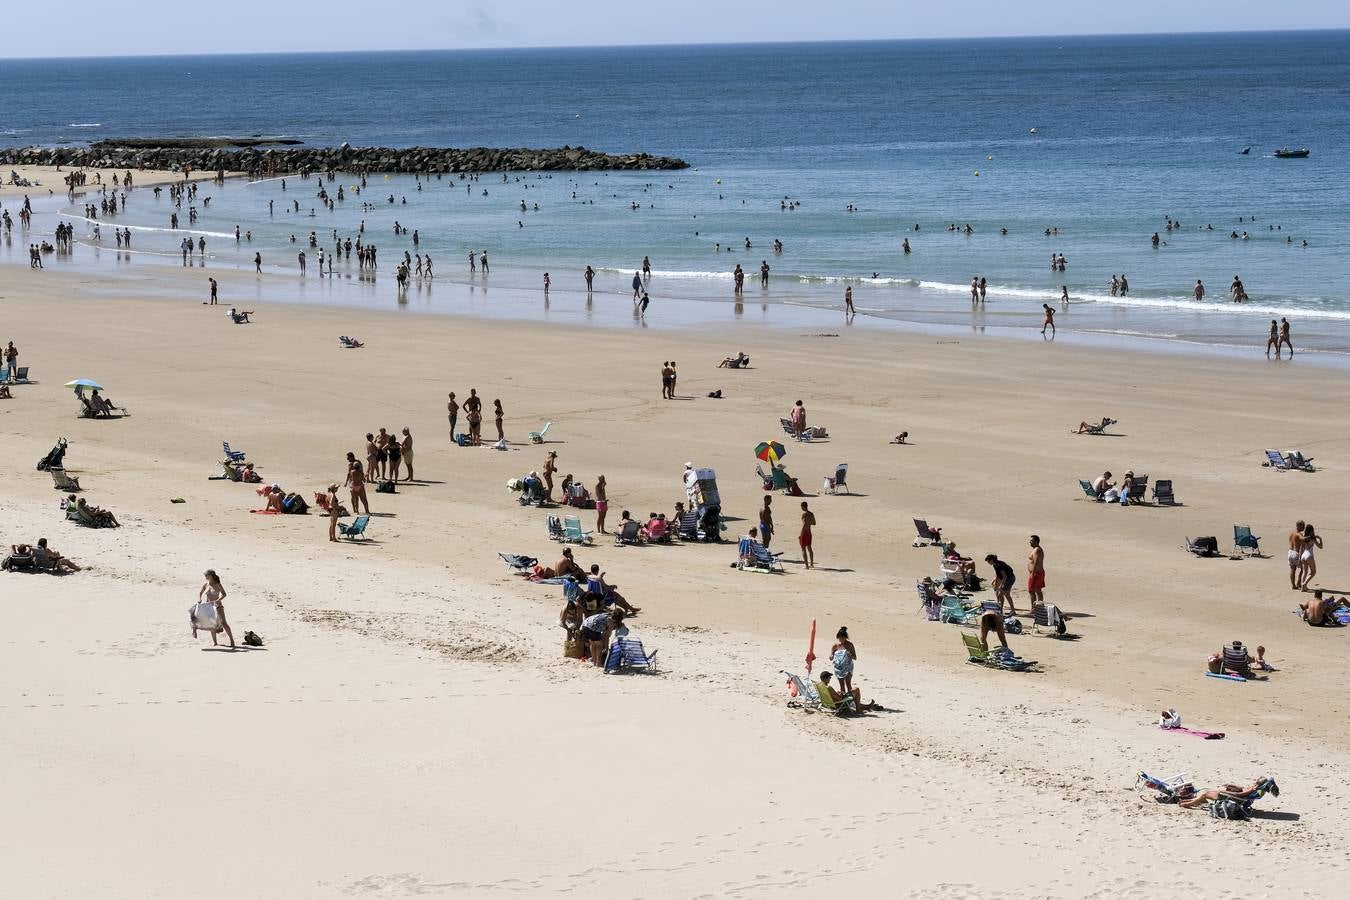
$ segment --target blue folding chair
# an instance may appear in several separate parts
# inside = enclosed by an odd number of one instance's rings
[[[655,658],[657,651],[647,654],[640,640],[633,638],[623,638],[615,640],[608,650],[605,665],[605,672],[609,673],[625,669],[642,669],[650,672],[655,669]]]
[[[339,523],[338,528],[339,532],[350,540],[358,536],[363,536],[370,519],[369,515],[362,515],[357,517],[350,525]]]
[[[228,460],[232,462],[243,462],[246,457],[245,451],[237,451],[231,450],[230,445],[226,442],[222,442],[223,450]]]

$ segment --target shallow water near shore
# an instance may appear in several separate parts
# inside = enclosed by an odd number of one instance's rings
[[[359,233],[380,248],[379,280],[349,302],[396,302],[392,268],[405,251],[431,255],[439,279],[469,280],[468,251],[489,251],[492,287],[541,293],[544,271],[558,290],[580,290],[582,268],[593,265],[601,291],[627,297],[633,271],[650,255],[655,275],[648,287],[657,310],[674,298],[732,304],[731,269],[744,267],[746,303],[840,309],[846,284],[862,314],[930,325],[1040,330],[1044,302],[1074,331],[1241,348],[1263,347],[1270,319],[1289,316],[1298,348],[1350,354],[1350,305],[1337,292],[1350,275],[1337,247],[1350,197],[1343,183],[1350,123],[1343,113],[1350,76],[1350,34],[1301,34],[948,41],[643,49],[641,67],[616,49],[197,58],[6,63],[21,84],[31,74],[48,102],[82,127],[54,125],[11,105],[10,141],[51,142],[138,134],[264,132],[326,145],[345,141],[402,145],[573,145],[675,154],[696,166],[686,172],[482,176],[479,181],[372,176],[362,193],[346,173],[324,187],[345,196],[330,212],[317,198],[318,178],[202,186],[194,237],[206,237],[208,266],[249,268],[256,251],[269,271],[294,271],[301,248],[317,263],[309,232],[325,247]],[[180,264],[169,198],[136,191],[124,213],[100,223],[105,252],[114,226],[133,229],[132,263]],[[171,90],[144,121],[126,119],[113,91],[105,106],[92,108],[71,79],[76,72],[143,89],[184,77],[211,83],[211,110]],[[397,98],[420,86],[392,123],[373,121],[359,97],[333,95],[334,75],[358,65],[372,77],[362,89]],[[85,245],[93,240],[79,200],[60,207]],[[1227,301],[1233,275],[1240,275],[1252,300],[1240,307]],[[988,278],[987,302],[971,310],[970,277]],[[1309,160],[1276,160],[1273,148],[1311,145]],[[1132,283],[1129,298],[1111,297],[1110,278],[1123,271]],[[1172,65],[1187,60],[1187,90],[1176,91]],[[1201,304],[1190,297],[1197,277],[1209,290]],[[1066,256],[1066,272],[1051,272],[1049,257]],[[772,267],[767,289],[758,283],[761,261]],[[356,263],[342,261],[334,274],[356,275]],[[233,241],[236,225],[253,240]]]

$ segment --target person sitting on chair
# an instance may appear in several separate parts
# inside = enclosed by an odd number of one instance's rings
[[[655,541],[664,539],[668,533],[667,521],[664,515],[652,512],[645,526],[643,526],[640,532],[643,538],[648,541]]]
[[[1106,494],[1110,490],[1115,486],[1111,479],[1113,473],[1108,470],[1096,478],[1092,483],[1092,487],[1098,499],[1102,499]]]
[[[964,578],[975,573],[976,566],[973,559],[960,555],[957,551],[955,541],[950,541],[943,548],[943,559],[949,565],[955,566]]]
[[[754,562],[753,546],[759,544],[759,533],[757,527],[752,526],[748,531],[746,536],[740,539],[738,546],[738,555],[740,564],[744,565],[748,565]]]
[[[119,523],[112,512],[88,504],[84,498],[79,498],[76,502],[77,512],[81,518],[99,527],[119,527]]]
[[[1178,805],[1184,808],[1197,808],[1209,803],[1220,799],[1226,795],[1244,795],[1253,793],[1260,789],[1262,784],[1266,779],[1258,778],[1250,786],[1244,787],[1232,784],[1226,784],[1220,788],[1210,789],[1197,792],[1188,798],[1179,800]],[[1271,787],[1271,793],[1278,796],[1278,787]]]
[[[39,539],[36,546],[32,548],[32,554],[34,561],[39,568],[51,567],[53,570],[63,567],[75,572],[81,571],[81,567],[48,547],[47,539],[44,537]]]
[[[231,307],[230,314],[232,321],[236,324],[245,324],[250,323],[250,317],[255,311],[238,311],[233,307]]]
[[[819,689],[821,693],[827,694],[836,706],[846,703],[848,698],[852,699],[854,713],[860,715],[869,710],[880,710],[884,708],[874,702],[863,703],[860,688],[852,688],[851,691],[843,692],[836,690],[830,682],[831,676],[830,671],[821,671],[819,678]]]
[[[640,612],[640,608],[634,607],[627,602],[617,591],[615,586],[606,582],[598,564],[593,564],[590,568],[590,573],[586,581],[586,588],[587,592],[599,597],[606,606],[614,605],[620,607],[629,615],[634,615]]]

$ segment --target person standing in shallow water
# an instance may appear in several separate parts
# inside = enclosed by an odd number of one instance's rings
[[[593,291],[594,269],[589,265],[585,269],[584,275],[587,293],[589,296]]]
[[[1277,358],[1279,358],[1279,352],[1281,347],[1287,345],[1289,350],[1289,355],[1292,360],[1294,349],[1290,337],[1290,326],[1286,318],[1282,317],[1281,319],[1279,343],[1277,345]]]
[[[1277,351],[1277,359],[1280,347],[1279,323],[1274,319],[1272,319],[1270,326],[1266,350],[1266,356],[1269,358],[1272,348]]]
[[[855,311],[853,303],[853,295],[851,286],[847,286],[845,290],[844,297],[846,317],[850,317],[854,315]]]

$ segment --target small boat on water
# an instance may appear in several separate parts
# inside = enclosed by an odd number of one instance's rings
[[[1294,149],[1282,148],[1275,151],[1274,156],[1281,159],[1300,158],[1307,158],[1310,154],[1310,150],[1306,148]]]
[[[1251,147],[1249,146],[1239,151],[1239,155],[1247,155],[1250,153]]]

